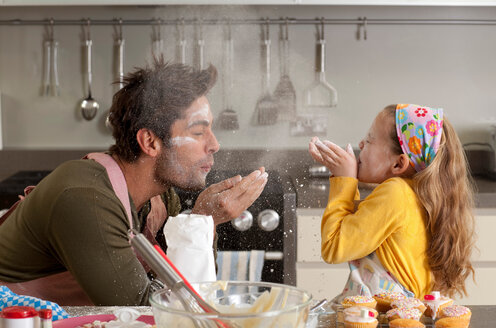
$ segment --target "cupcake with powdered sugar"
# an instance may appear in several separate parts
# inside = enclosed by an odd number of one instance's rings
[[[386,318],[390,321],[397,319],[411,319],[420,320],[421,315],[422,317],[422,312],[415,308],[408,308],[402,307],[404,308],[394,308],[386,312]]]
[[[421,312],[421,313],[425,313],[426,308],[425,304],[420,300],[416,298],[405,298],[407,299],[396,300],[391,303],[391,307],[394,308],[415,308]]]

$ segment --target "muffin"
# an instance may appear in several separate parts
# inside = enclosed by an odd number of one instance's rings
[[[438,328],[468,328],[469,326],[469,320],[463,320],[459,318],[453,317],[447,317],[439,319],[435,323],[435,327]]]
[[[351,296],[345,297],[341,303],[344,308],[346,308],[354,306],[363,306],[375,309],[377,304],[376,300],[372,297],[366,296],[362,296],[359,295],[355,296]]]
[[[374,317],[374,313],[368,307],[363,307],[360,311],[360,315],[346,315],[344,319],[344,328],[376,328],[378,325],[378,320]]]
[[[426,307],[422,301],[416,298],[405,298],[407,299],[397,300],[392,302],[391,304],[392,308],[399,308],[403,307],[410,308],[414,308],[418,309],[421,313],[425,313]]]
[[[441,296],[439,292],[433,291],[432,293],[424,296],[423,302],[426,306],[426,310],[424,313],[425,315],[434,319],[439,315],[442,308],[453,305],[453,300],[445,296]]]
[[[441,309],[439,317],[441,318],[450,317],[457,318],[461,320],[467,320],[469,321],[471,317],[471,310],[468,308],[464,306],[458,305],[451,305],[453,306],[448,306]]]
[[[393,301],[406,299],[406,295],[396,292],[382,292],[374,295],[374,299],[378,302],[377,303],[376,309],[380,312],[386,312],[391,309],[391,304]]]
[[[420,322],[420,321],[412,319],[396,319],[389,322],[389,327],[392,328],[425,328],[425,325]]]
[[[389,321],[391,321],[397,319],[412,319],[419,320],[422,315],[422,312],[415,308],[394,308],[388,311],[387,310],[386,316]]]

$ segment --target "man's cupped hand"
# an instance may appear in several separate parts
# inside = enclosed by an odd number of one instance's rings
[[[238,175],[220,182],[212,185],[205,189],[198,197],[192,212],[193,214],[212,215],[215,225],[226,222],[238,217],[245,210],[260,196],[268,180],[268,174],[263,166],[244,177]]]

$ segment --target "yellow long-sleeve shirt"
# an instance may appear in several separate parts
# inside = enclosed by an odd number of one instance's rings
[[[425,213],[412,187],[413,183],[412,179],[394,178],[389,179],[377,186],[367,198],[360,203],[354,213],[354,198],[358,191],[358,180],[350,177],[330,177],[330,186],[329,201],[322,218],[321,229],[322,238],[321,251],[323,259],[329,263],[340,263],[362,258],[375,251],[377,256],[385,269],[389,271],[402,285],[419,297],[431,292],[432,278],[426,252],[428,245],[428,235],[425,222]]]

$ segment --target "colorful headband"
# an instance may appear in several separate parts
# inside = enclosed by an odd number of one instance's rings
[[[443,125],[443,108],[438,109],[410,104],[398,104],[396,108],[396,128],[399,141],[403,152],[409,156],[412,166],[419,172],[427,167],[434,159],[438,150],[441,138]]]

